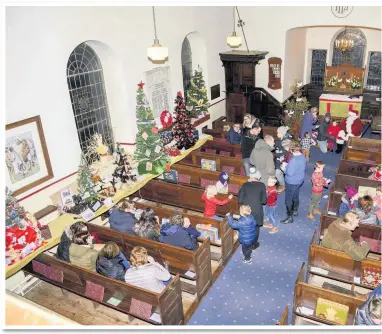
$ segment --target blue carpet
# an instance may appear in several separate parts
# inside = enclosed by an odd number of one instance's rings
[[[242,264],[241,246],[235,253],[221,274],[188,323],[188,325],[274,325],[280,319],[285,306],[289,305],[289,320],[290,322],[293,303],[294,285],[299,270],[303,262],[307,262],[308,254],[308,247],[314,231],[319,225],[319,216],[316,215],[316,222],[307,219],[307,211],[311,197],[311,177],[315,161],[320,160],[325,162],[324,176],[331,179],[334,183],[336,169],[340,159],[340,155],[329,153],[323,154],[318,149],[311,147],[311,160],[307,166],[305,180],[300,192],[300,207],[298,217],[294,217],[294,223],[286,225],[280,224],[277,234],[268,234],[269,229],[261,228],[260,237],[260,247],[252,253],[252,264]],[[285,218],[285,192],[278,197],[276,212],[276,219],[280,220]],[[322,199],[320,207],[321,211],[327,203],[327,199]],[[324,188],[324,195],[328,194],[328,190]],[[363,137],[370,137],[369,132]]]

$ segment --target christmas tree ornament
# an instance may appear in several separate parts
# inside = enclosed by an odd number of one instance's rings
[[[145,140],[147,140],[148,136],[149,137],[147,133],[145,131],[142,135],[142,138]]]
[[[161,150],[162,149],[158,144],[155,148],[154,152],[158,154]]]
[[[158,128],[154,127],[152,127],[151,130],[152,133],[156,134],[160,133],[159,132]]]
[[[147,156],[145,157],[150,157],[151,153],[151,150],[150,149],[146,149],[145,155]]]

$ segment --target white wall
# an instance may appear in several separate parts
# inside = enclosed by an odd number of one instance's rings
[[[210,86],[220,83],[221,91],[225,89],[223,72],[218,52],[228,50],[225,41],[226,32],[218,27],[210,27],[211,17],[224,16],[225,8],[211,7],[156,7],[157,32],[161,44],[169,47],[169,61],[163,65],[154,65],[147,58],[146,51],[148,46],[152,44],[154,39],[151,7],[6,7],[6,124],[37,115],[41,116],[42,123],[54,174],[54,179],[18,196],[22,197],[77,170],[79,162],[80,150],[66,79],[66,65],[70,54],[75,47],[88,40],[99,56],[104,70],[105,83],[115,140],[130,143],[135,142],[136,127],[135,122],[136,90],[137,84],[143,77],[143,72],[159,66],[171,66],[172,95],[176,96],[177,90],[182,90],[181,47],[184,37],[191,32],[197,32],[205,44],[203,64],[208,91]],[[225,104],[221,103],[214,108],[213,113],[224,114]],[[41,201],[35,198],[32,206]],[[46,202],[46,193],[42,202]],[[37,209],[44,207],[42,203]]]

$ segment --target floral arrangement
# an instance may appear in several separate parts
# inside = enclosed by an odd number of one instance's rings
[[[358,90],[361,89],[362,86],[362,82],[360,78],[358,77],[352,76],[354,77],[352,77],[348,80],[346,81],[350,84],[350,88],[354,90]]]
[[[337,75],[333,76],[327,81],[327,86],[330,87],[336,87],[338,83],[342,81],[343,80],[339,79]]]

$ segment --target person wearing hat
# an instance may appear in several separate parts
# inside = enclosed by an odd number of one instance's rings
[[[347,185],[345,188],[346,194],[343,194],[341,198],[342,203],[341,203],[339,208],[338,215],[341,217],[345,215],[348,212],[357,208],[358,206],[358,193],[356,189],[352,187]]]
[[[253,249],[259,248],[259,241],[260,228],[263,224],[264,217],[263,206],[266,205],[267,199],[266,188],[264,183],[260,182],[261,174],[253,166],[249,170],[249,177],[248,181],[243,184],[239,191],[238,196],[238,203],[241,205],[249,205],[251,209],[251,213],[255,219],[256,223],[256,231]]]
[[[216,188],[218,193],[221,194],[228,194],[228,182],[229,176],[227,172],[222,171],[219,175],[219,179],[216,184]]]
[[[318,130],[317,142],[318,146],[322,153],[327,153],[327,141],[329,138],[329,134],[328,136],[327,131],[328,129],[331,124],[331,115],[330,113],[326,113],[324,119],[320,122]]]
[[[354,110],[351,105],[349,109],[348,116],[348,117],[340,122],[340,130],[344,131],[345,135],[344,141],[348,141],[349,136],[350,137],[361,137],[363,128],[363,124],[361,120],[359,118],[359,114],[358,110]],[[342,146],[341,149],[342,151]]]

